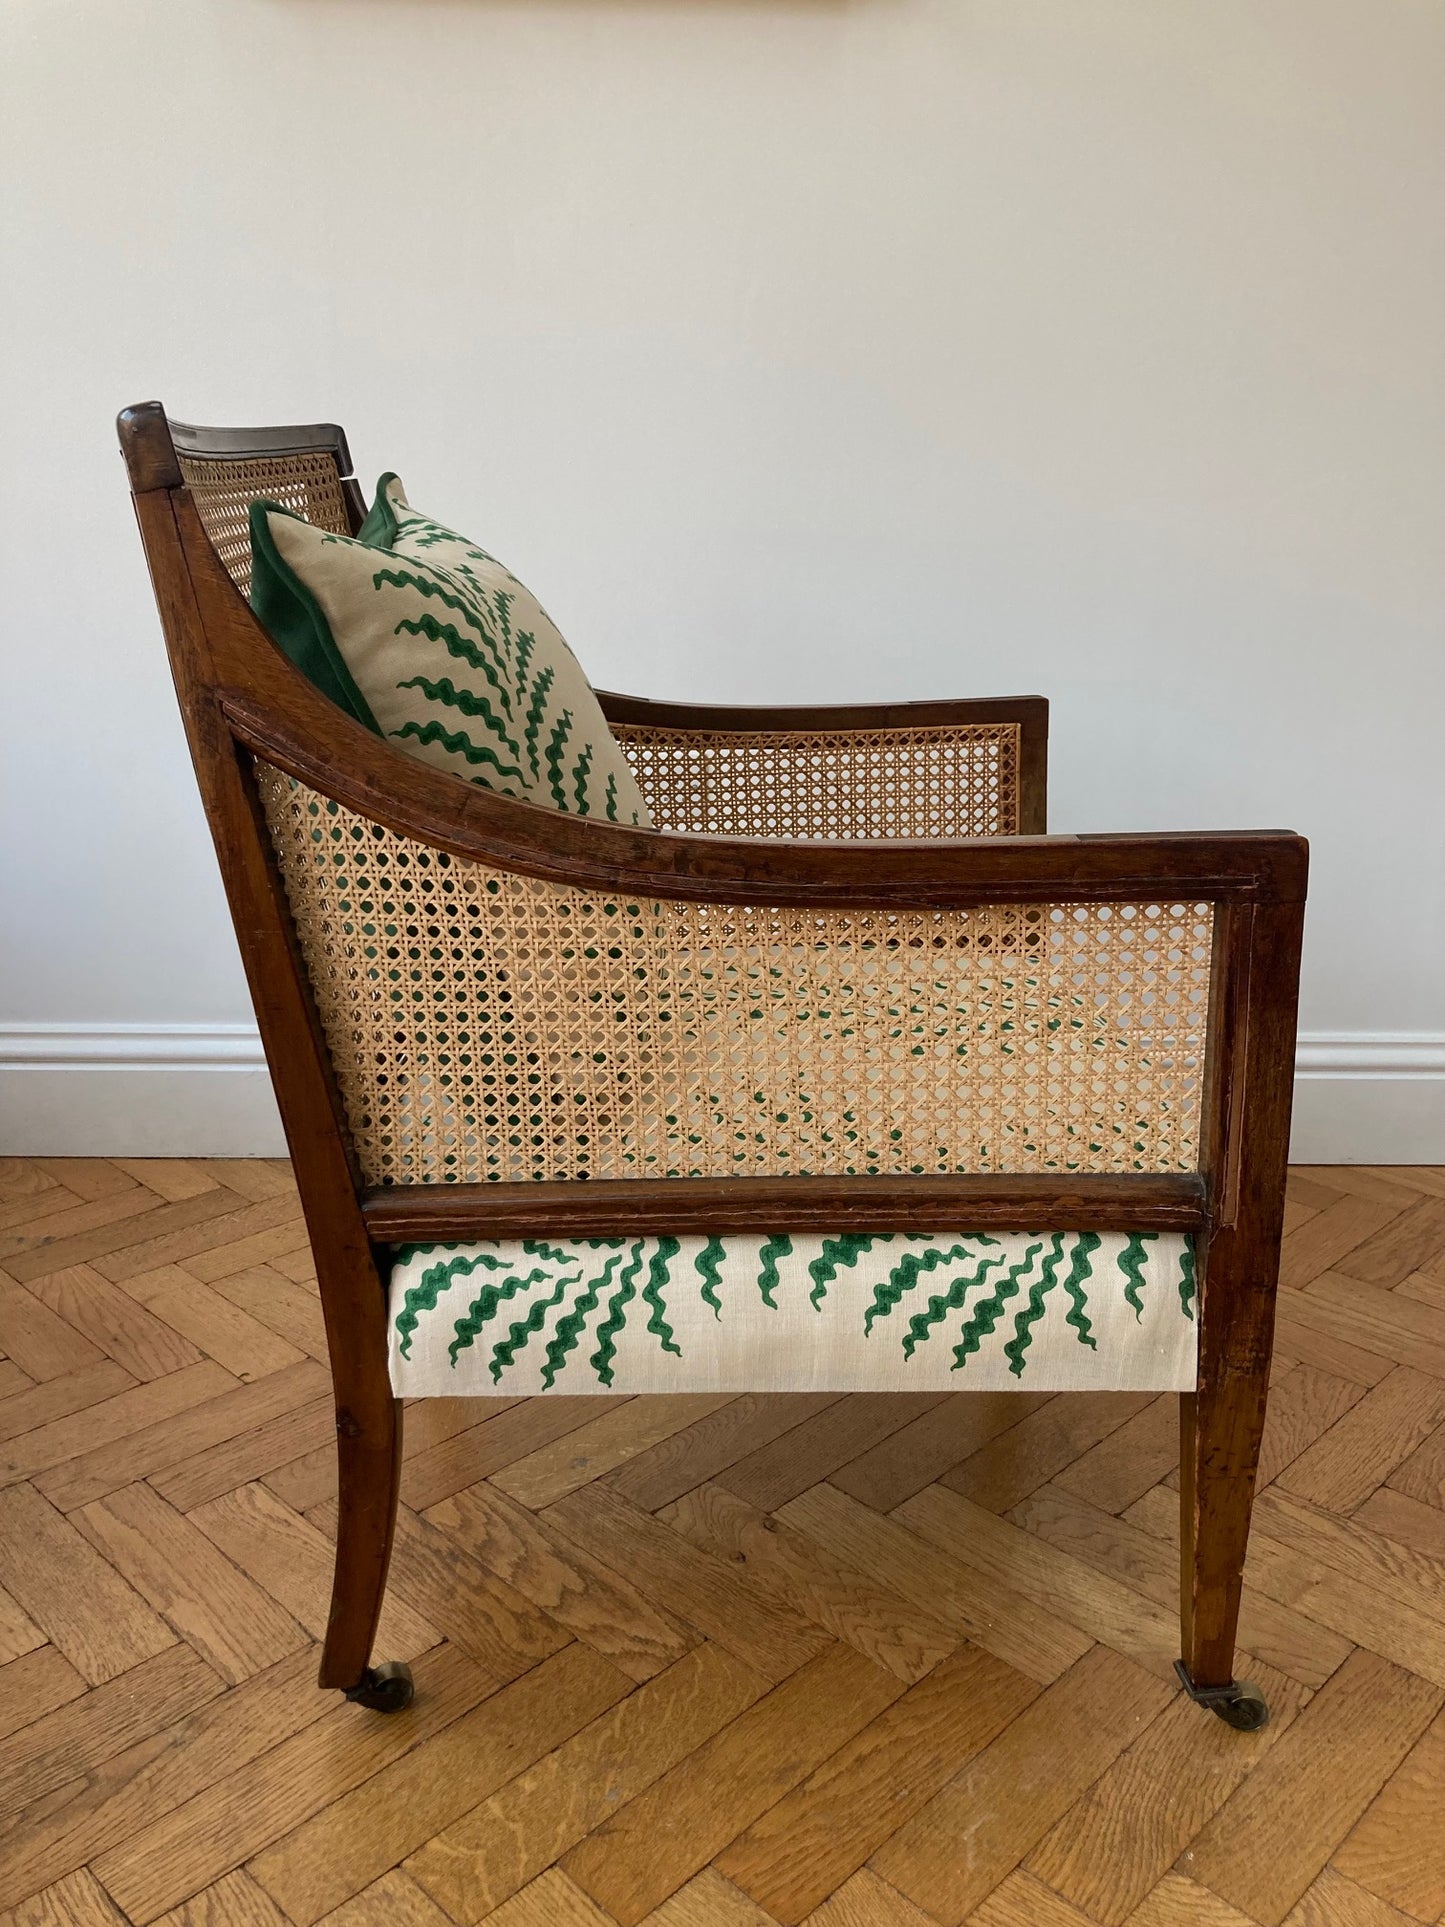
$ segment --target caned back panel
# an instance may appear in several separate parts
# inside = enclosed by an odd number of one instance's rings
[[[1196,1169],[1211,960],[1211,907],[1180,902],[998,905],[969,910],[855,910],[641,900],[523,877],[452,857],[359,816],[263,764],[258,769],[264,806],[363,1174],[372,1185],[494,1180],[861,1173],[1189,1172]]]
[[[657,826],[679,832],[823,839],[971,837],[1014,834],[1018,832],[1020,731],[1018,723],[986,723],[892,729],[705,733],[617,723],[612,727],[630,760]]]
[[[200,457],[178,452],[178,463],[211,544],[242,594],[249,593],[252,563],[248,516],[252,502],[259,498],[274,500],[319,526],[340,534],[350,533],[346,505],[336,461],[326,453],[301,453],[255,458]]]

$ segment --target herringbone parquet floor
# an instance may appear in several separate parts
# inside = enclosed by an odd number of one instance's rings
[[[1174,1691],[1175,1407],[1152,1397],[567,1398],[412,1408],[401,1530],[379,1656],[412,1658],[420,1692],[409,1713],[380,1719],[313,1688],[334,1510],[326,1366],[310,1260],[288,1170],[278,1163],[29,1161],[0,1164],[0,1910],[4,1926],[329,1927],[793,1927],[1383,1927],[1445,1916],[1445,1172],[1420,1168],[1298,1172],[1292,1190],[1275,1382],[1241,1640],[1276,1713],[1262,1736],[1239,1736]]]

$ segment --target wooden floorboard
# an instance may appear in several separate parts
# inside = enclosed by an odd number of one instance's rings
[[[1433,1927],[1445,1922],[1445,1169],[1312,1169],[1292,1173],[1276,1361],[1241,1629],[1240,1665],[1267,1690],[1275,1716],[1262,1735],[1237,1735],[1187,1703],[1174,1686],[1178,1487],[1175,1401],[1144,1396],[777,1396],[434,1401],[411,1416],[395,1565],[377,1656],[412,1660],[419,1694],[408,1713],[382,1720],[314,1687],[335,1520],[328,1379],[313,1269],[289,1168],[277,1161],[0,1159],[0,1927],[939,1927]]]

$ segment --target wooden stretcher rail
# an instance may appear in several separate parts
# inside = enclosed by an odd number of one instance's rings
[[[1192,1232],[1206,1228],[1205,1182],[1195,1175],[1030,1175],[1015,1176],[821,1177],[602,1180],[555,1183],[492,1183],[372,1188],[362,1199],[367,1235],[378,1244],[536,1236],[699,1235],[722,1230],[846,1231],[1031,1230],[1043,1226],[1088,1230]]]

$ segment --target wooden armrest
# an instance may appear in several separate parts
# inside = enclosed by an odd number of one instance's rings
[[[316,692],[280,659],[276,668],[288,685],[289,715],[241,691],[219,690],[218,703],[235,738],[265,761],[364,817],[457,857],[503,870],[616,894],[696,901],[873,907],[903,904],[961,909],[982,903],[1180,900],[1297,903],[1304,901],[1308,845],[1298,834],[1285,830],[911,840],[825,841],[677,834],[568,815],[463,782],[380,741]]]
[[[197,594],[208,640],[202,679],[179,687],[197,756],[217,753],[208,718],[213,704],[226,732],[258,757],[375,823],[466,860],[563,884],[663,898],[747,904],[965,907],[986,902],[1146,901],[1157,898],[1299,904],[1304,896],[1308,846],[1290,831],[836,841],[673,833],[567,815],[464,782],[379,739],[322,695],[275,647],[222,568],[189,501],[159,491],[135,497],[142,528],[155,548],[179,536],[190,580],[160,585],[163,613],[188,621],[187,596]],[[941,714],[978,721],[981,705],[969,702],[812,710],[692,709],[612,696],[607,701],[659,717],[678,712],[732,722],[800,717],[869,718],[885,729],[899,716],[931,729]],[[1043,730],[1048,708],[1042,697],[1002,700]]]

